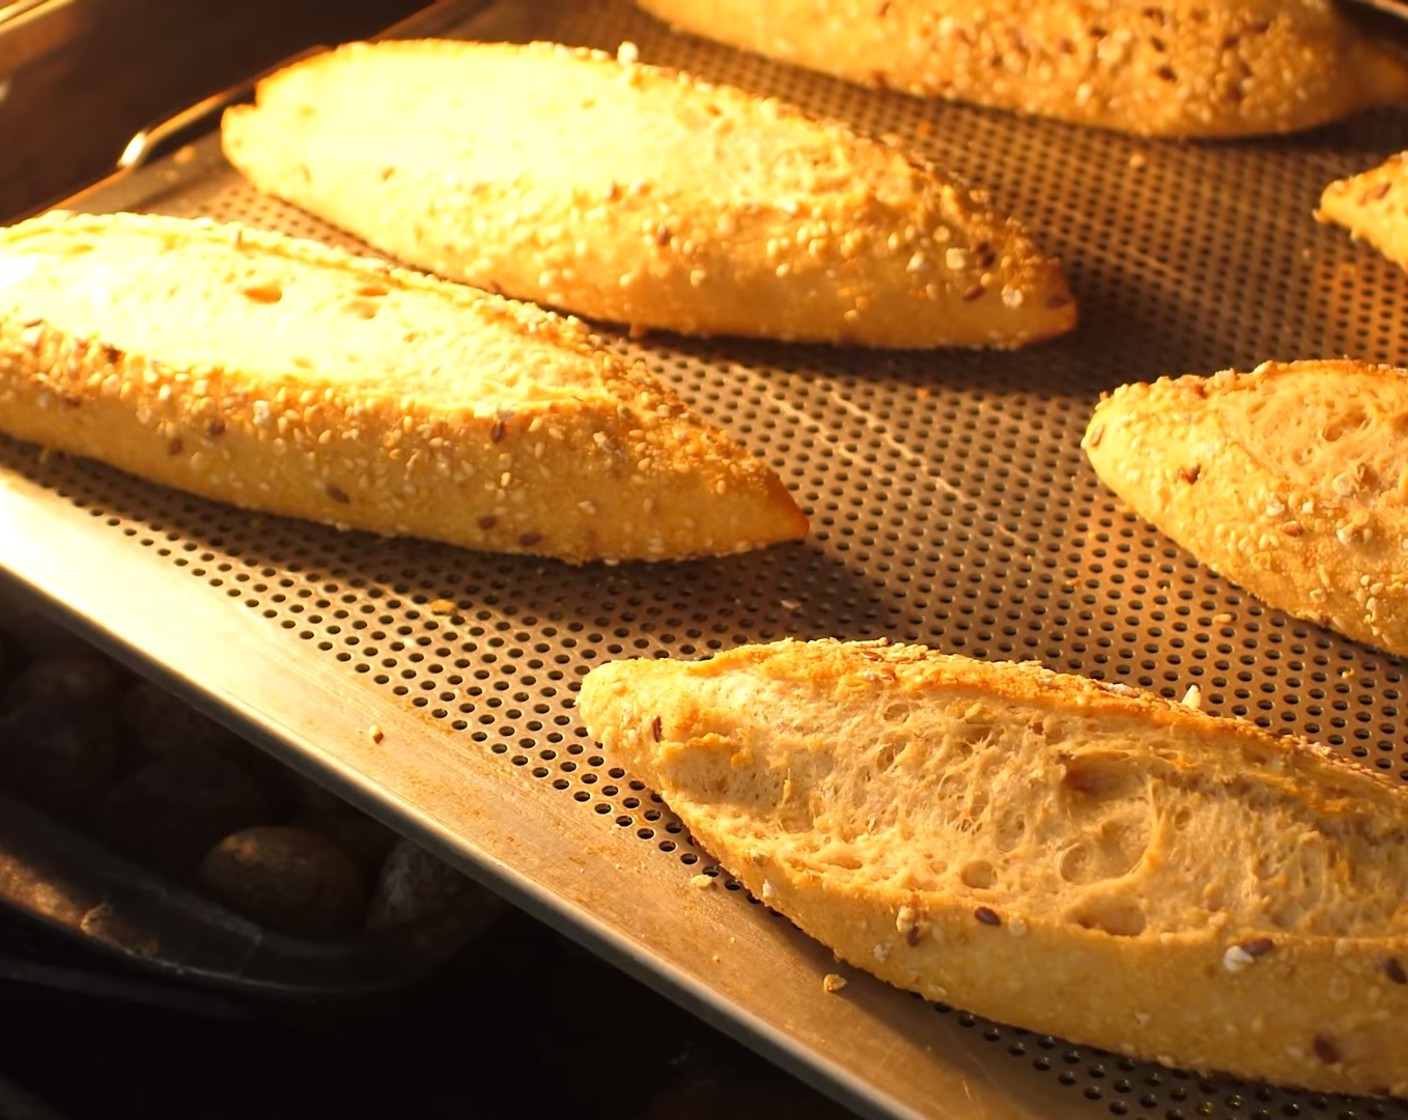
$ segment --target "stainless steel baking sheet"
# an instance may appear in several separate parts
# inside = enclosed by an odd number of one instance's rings
[[[1077,442],[1097,393],[1126,380],[1319,355],[1402,361],[1406,277],[1311,214],[1322,186],[1408,145],[1408,117],[1390,111],[1296,138],[1200,145],[1151,142],[855,88],[674,35],[620,0],[544,0],[469,11],[452,32],[470,38],[551,39],[612,49],[630,39],[644,58],[786,97],[874,132],[897,133],[1016,215],[1064,260],[1083,313],[1073,337],[1016,353],[870,353],[733,341],[616,340],[778,469],[813,518],[809,541],[718,561],[582,569],[375,538],[243,513],[134,481],[104,468],[0,440],[0,566],[111,649],[288,761],[868,1116],[905,1117],[1408,1116],[1404,1104],[1326,1097],[1179,1073],[940,1009],[849,971],[722,876],[657,800],[585,735],[571,703],[582,673],[613,655],[700,655],[744,641],[791,636],[893,637],[987,658],[1020,658],[1178,696],[1197,683],[1207,709],[1317,736],[1367,765],[1407,776],[1401,663],[1255,604],[1114,503],[1084,463]],[[207,138],[84,194],[74,204],[238,219],[347,245],[346,238],[244,186]],[[852,980],[836,995],[821,986],[832,970]]]

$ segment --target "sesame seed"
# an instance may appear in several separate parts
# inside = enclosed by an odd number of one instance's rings
[[[1322,1034],[1318,1034],[1313,1037],[1312,1047],[1316,1057],[1323,1063],[1329,1065],[1339,1064],[1342,1060],[1342,1056],[1339,1048],[1331,1037]]]
[[[1270,953],[1274,948],[1274,943],[1268,938],[1256,938],[1245,942],[1231,945],[1225,951],[1222,958],[1222,966],[1227,972],[1236,973],[1251,965],[1256,959]]]
[[[983,924],[995,927],[1001,925],[1001,918],[994,910],[986,906],[980,906],[975,909],[973,913],[976,920]]]

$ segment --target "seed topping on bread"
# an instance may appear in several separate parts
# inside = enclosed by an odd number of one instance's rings
[[[553,43],[507,44],[425,40],[351,44],[295,64],[260,83],[255,105],[230,108],[221,127],[226,155],[256,186],[320,216],[418,268],[631,329],[890,347],[1016,346],[1063,333],[1075,326],[1074,300],[1056,262],[1040,252],[1019,223],[995,211],[986,192],[963,186],[893,140],[875,140],[781,102],[665,68]],[[486,114],[482,106],[506,87],[519,91]]]
[[[1364,31],[1337,6],[1316,0],[1167,0],[1151,5],[1092,0],[893,0],[878,5],[869,0],[641,0],[642,6],[677,27],[784,61],[880,88],[963,101],[1142,135],[1176,138],[1233,137],[1310,128],[1366,109],[1402,102],[1408,95],[1408,70],[1393,50]]]
[[[248,507],[393,535],[423,536],[475,548],[586,559],[659,559],[730,552],[800,535],[806,523],[775,474],[721,431],[701,423],[639,363],[618,359],[581,324],[523,304],[322,246],[251,229],[148,215],[86,215],[54,213],[0,231],[0,430],[50,447],[98,458],[149,479]]]

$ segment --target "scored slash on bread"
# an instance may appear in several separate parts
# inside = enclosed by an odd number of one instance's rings
[[[1163,0],[1148,4],[1084,0],[902,0],[637,0],[640,6],[677,28],[777,59],[872,86],[961,101],[1142,135],[1177,138],[1217,138],[1288,132],[1318,126],[1361,111],[1408,100],[1408,67],[1323,0]]]
[[[1336,224],[1347,229],[1353,239],[1367,242],[1400,267],[1408,269],[1408,151],[1393,156],[1377,166],[1361,173],[1330,183],[1323,191],[1315,216],[1319,222]]]
[[[313,243],[241,227],[155,216],[52,213],[0,231],[0,432],[98,460],[154,481],[252,509],[396,536],[422,537],[476,549],[588,560],[669,559],[736,552],[804,536],[807,521],[773,471],[720,430],[705,424],[646,370],[607,351],[580,323],[533,307]]]
[[[1210,567],[1267,604],[1392,653],[1408,655],[1408,378],[1408,370],[1347,360],[1265,363],[1250,373],[1225,371],[1209,377],[1192,375],[1121,386],[1100,401],[1093,413],[1081,445],[1099,478],[1137,513]]]
[[[348,44],[281,70],[258,84],[255,104],[231,107],[221,123],[225,155],[251,182],[419,268],[598,320],[699,335],[737,335],[881,347],[1013,347],[1069,331],[1077,320],[1074,302],[1057,263],[1041,254],[1015,221],[993,213],[983,192],[964,189],[898,147],[735,88],[703,82],[678,72],[550,43],[520,45],[431,40]]]
[[[992,664],[912,646],[825,640],[739,647],[702,662],[642,659],[608,662],[588,672],[578,705],[589,732],[668,803],[700,844],[757,897],[854,965],[904,989],[1003,1022],[1167,1064],[1329,1091],[1408,1093],[1408,1036],[1395,1028],[1408,1013],[1408,908],[1401,889],[1408,871],[1408,790],[1313,743],[1274,736],[1249,722],[1213,717],[1155,696],[1021,664]]]

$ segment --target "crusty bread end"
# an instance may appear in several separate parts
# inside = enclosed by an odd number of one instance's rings
[[[1323,191],[1315,217],[1319,221],[1344,227],[1354,239],[1367,242],[1400,267],[1408,269],[1408,151],[1391,157],[1379,165],[1361,173],[1330,183]]]
[[[1192,375],[1121,386],[1097,404],[1082,445],[1098,476],[1135,511],[1213,569],[1272,606],[1393,653],[1408,654],[1408,573],[1403,546],[1408,539],[1408,371],[1349,360],[1269,362],[1248,373],[1225,371],[1210,377]]]

